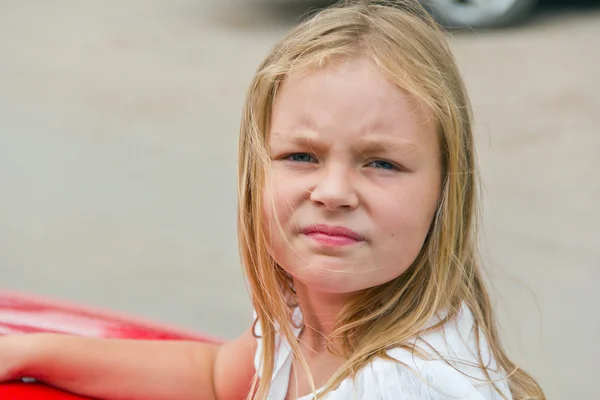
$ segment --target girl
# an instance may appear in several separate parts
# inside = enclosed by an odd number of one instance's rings
[[[235,341],[220,346],[196,343],[99,340],[50,335],[11,336],[0,340],[2,379],[31,376],[78,393],[105,399],[340,399],[545,399],[541,389],[533,379],[511,361],[500,346],[492,309],[476,256],[476,166],[468,98],[444,35],[418,4],[375,1],[347,1],[327,9],[295,28],[265,59],[252,82],[242,119],[239,158],[239,232],[241,252],[256,314],[255,325]]]

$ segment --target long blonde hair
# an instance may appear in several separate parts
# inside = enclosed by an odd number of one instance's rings
[[[255,378],[249,398],[266,399],[273,374],[276,335],[280,334],[290,343],[293,353],[311,376],[292,330],[291,315],[294,295],[290,278],[270,255],[263,219],[262,207],[265,176],[270,160],[267,147],[267,138],[273,103],[279,87],[293,68],[325,66],[334,60],[364,57],[370,59],[389,80],[429,106],[437,120],[443,164],[443,187],[435,217],[420,253],[406,272],[388,283],[365,290],[341,311],[332,336],[342,339],[341,356],[347,360],[342,368],[332,377],[319,397],[323,396],[376,357],[385,357],[389,349],[399,347],[414,351],[411,340],[455,317],[464,303],[472,313],[475,323],[474,332],[487,342],[499,368],[505,371],[513,399],[545,399],[543,392],[534,379],[510,360],[501,346],[490,299],[486,290],[477,255],[478,184],[470,105],[463,82],[442,30],[416,1],[342,1],[320,12],[295,28],[273,49],[260,66],[250,87],[242,117],[239,151],[239,202],[238,229],[241,256],[252,295],[252,300],[261,328],[263,345],[261,379]],[[449,310],[440,323],[430,327],[426,325],[442,310]],[[479,365],[492,385],[496,386],[487,372],[485,360],[480,355]]]

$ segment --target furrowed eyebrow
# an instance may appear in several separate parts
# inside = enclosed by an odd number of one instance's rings
[[[364,153],[388,152],[417,153],[419,152],[419,148],[416,144],[409,142],[401,141],[385,138],[361,138],[355,148]]]
[[[419,154],[419,147],[415,144],[410,142],[385,138],[360,138],[353,147],[358,151],[362,153],[398,152],[404,154]],[[270,138],[276,138],[286,144],[304,146],[317,150],[323,149],[327,146],[321,141],[316,133],[309,132],[296,134],[288,134],[280,132],[273,132]]]
[[[322,143],[319,139],[317,134],[308,132],[307,133],[293,134],[295,133],[288,134],[280,132],[271,132],[271,138],[276,138],[282,142],[286,144],[303,146],[307,146],[311,148],[320,149],[326,146]]]

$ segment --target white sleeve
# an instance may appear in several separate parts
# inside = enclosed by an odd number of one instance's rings
[[[373,361],[371,380],[378,383],[382,400],[400,399],[405,400],[491,400],[512,399],[506,374],[499,370],[489,347],[483,335],[479,335],[479,345],[476,341],[478,336],[473,333],[474,321],[470,311],[464,304],[454,320],[446,323],[443,328],[427,333],[415,343],[430,356],[424,360],[404,348],[397,348],[387,351],[392,360],[380,358]],[[479,351],[486,366],[484,370],[479,365]],[[490,382],[487,375],[493,380],[494,384]]]
[[[492,400],[497,398],[484,396],[473,384],[468,378],[455,369],[440,360],[424,361],[415,359],[410,367],[391,360],[379,359],[370,364],[364,372],[361,384],[365,398],[371,400]]]

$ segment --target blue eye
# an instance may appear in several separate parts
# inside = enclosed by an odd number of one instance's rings
[[[370,163],[370,165],[378,169],[391,170],[396,170],[397,168],[391,163],[387,161],[379,160],[375,160]]]
[[[295,162],[316,162],[316,159],[311,154],[305,153],[295,153],[289,156],[288,155],[288,159]]]

